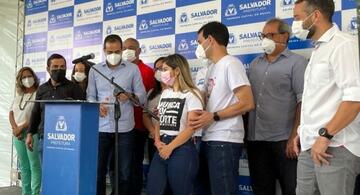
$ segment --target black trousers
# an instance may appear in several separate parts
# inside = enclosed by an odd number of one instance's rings
[[[287,158],[285,153],[286,149],[287,140],[275,142],[259,141],[248,141],[248,157],[250,173],[252,184],[253,191],[255,195],[275,195],[276,191],[276,180],[279,180],[282,192],[282,195],[295,195],[296,183],[297,160]]]

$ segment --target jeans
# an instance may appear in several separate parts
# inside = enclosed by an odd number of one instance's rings
[[[297,183],[296,194],[299,195],[345,195],[353,195],[354,193],[355,183],[357,175],[360,173],[360,157],[356,156],[349,151],[344,147],[329,147],[326,152],[327,153],[333,155],[333,157],[329,159],[329,165],[322,165],[322,166],[315,164],[311,156],[311,151],[309,150],[301,152],[298,158],[297,175]]]
[[[201,183],[203,190],[201,193],[197,192],[197,194],[218,195],[238,195],[239,161],[241,150],[241,144],[237,143],[214,141],[207,141],[201,143],[200,154],[200,173]]]
[[[40,159],[38,149],[38,134],[33,135],[33,146],[34,146],[32,151],[28,150],[25,143],[26,134],[26,130],[24,130],[20,140],[18,138],[14,137],[13,141],[16,149],[18,158],[20,163],[20,169],[22,185],[22,195],[38,195],[40,191],[41,181],[41,172],[42,174]]]
[[[197,174],[198,168],[198,155],[194,145],[189,139],[187,142],[173,150],[172,154],[170,156],[166,161],[159,156],[159,152],[156,152],[153,159],[151,163],[148,179],[147,190],[147,195],[163,195],[166,191],[167,183],[170,187],[173,195],[190,195],[193,189],[193,184],[195,180]],[[160,139],[166,144],[170,143],[176,136],[167,136],[165,135]]]
[[[119,133],[118,135],[119,149],[118,147],[119,154],[118,163],[119,171],[118,169],[119,182],[118,184],[119,194],[130,194],[130,180],[132,163],[133,159],[134,139],[134,131],[123,133]],[[110,156],[115,150],[115,133],[106,133],[100,132],[99,135],[98,171],[97,178],[97,195],[106,195],[106,173],[107,173]],[[112,185],[112,190],[114,193],[115,185],[115,181]]]
[[[295,195],[296,183],[296,176],[297,160],[287,158],[286,153],[287,140],[275,142],[261,141],[248,141],[248,157],[249,167],[252,185],[253,190],[255,195],[276,195],[276,180],[279,180],[281,189],[283,195]]]

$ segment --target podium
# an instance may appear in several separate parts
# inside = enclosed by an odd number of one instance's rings
[[[98,138],[99,116],[99,103],[73,100],[69,101],[65,100],[42,101],[36,101],[45,103],[44,138],[42,171],[43,169],[42,180],[42,195],[96,195],[96,189],[98,152]]]

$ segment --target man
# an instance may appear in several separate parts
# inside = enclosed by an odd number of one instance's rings
[[[255,195],[275,195],[276,191],[276,179],[280,181],[281,190],[283,195],[295,195],[296,181],[296,169],[297,161],[292,142],[297,133],[297,129],[300,122],[300,105],[303,88],[303,81],[305,68],[308,62],[305,58],[290,51],[287,46],[291,33],[290,28],[282,19],[274,18],[267,21],[261,33],[262,47],[265,53],[254,59],[251,64],[249,74],[249,78],[254,96],[256,108],[250,112],[249,119],[249,128],[247,136],[248,140],[248,158],[253,191]]]
[[[298,132],[301,145],[301,152],[298,158],[297,181],[296,194],[301,195],[305,194],[348,195],[353,194],[356,176],[360,173],[360,118],[358,114],[360,110],[360,79],[358,42],[351,36],[340,31],[336,24],[331,23],[334,12],[334,0],[296,0],[294,10],[293,34],[301,39],[311,38],[314,42],[314,49],[305,72],[304,92],[302,97],[301,120]],[[297,137],[294,145],[298,151],[299,138]]]
[[[119,183],[112,186],[114,191],[115,185],[119,185],[119,194],[130,194],[130,179],[134,145],[134,121],[133,106],[128,97],[132,96],[140,101],[141,105],[145,102],[146,98],[145,90],[141,80],[140,72],[135,65],[126,61],[122,60],[122,39],[117,35],[108,35],[104,41],[104,53],[106,57],[106,61],[94,66],[109,78],[114,78],[114,82],[121,86],[126,92],[116,96],[120,103],[121,111],[121,117],[118,122],[119,140],[119,159],[118,163],[119,169]],[[100,106],[99,131],[99,145],[97,191],[97,195],[105,195],[106,189],[106,176],[109,159],[114,150],[115,142],[115,134],[114,105],[102,104]],[[89,73],[89,81],[87,91],[87,99],[90,101],[115,102],[114,91],[114,87],[98,73],[91,69]]]
[[[85,99],[80,87],[76,84],[66,79],[66,60],[62,55],[58,54],[52,54],[47,60],[47,67],[46,69],[50,76],[50,79],[39,87],[36,94],[36,100],[55,100],[68,99],[81,100]],[[31,114],[30,121],[26,141],[27,147],[31,150],[33,146],[33,142],[32,135],[38,133],[39,137],[38,148],[42,160],[43,144],[44,122],[44,116],[45,108],[44,103],[35,103]]]
[[[131,176],[131,191],[133,195],[141,195],[142,188],[143,184],[143,167],[144,151],[145,143],[148,137],[148,132],[143,124],[143,120],[142,118],[143,112],[141,108],[137,106],[134,107],[135,127],[134,131],[135,133],[135,143],[133,168]],[[129,38],[124,41],[123,59],[132,63],[136,64],[141,74],[142,81],[145,87],[146,92],[147,92],[154,87],[154,73],[152,69],[147,65],[142,62],[139,58],[140,52],[141,54],[141,49],[139,43],[135,38]]]
[[[200,152],[201,158],[201,164],[200,168],[204,179],[204,167],[209,166],[205,173],[208,172],[210,181],[211,194],[216,195],[222,195],[237,194],[238,188],[238,176],[239,160],[241,149],[241,143],[243,143],[244,129],[241,114],[253,109],[254,105],[251,89],[244,67],[240,60],[232,56],[228,55],[226,47],[229,39],[229,33],[227,28],[224,24],[217,22],[211,22],[202,26],[198,32],[198,46],[196,53],[198,58],[210,60],[213,64],[209,66],[205,81],[207,102],[206,111],[198,112],[199,116],[191,119],[190,125],[196,129],[204,127]]]

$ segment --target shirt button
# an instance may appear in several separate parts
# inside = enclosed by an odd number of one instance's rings
[[[258,115],[256,118],[259,119]]]
[[[260,105],[257,105],[257,108],[260,108]]]
[[[259,96],[262,96],[262,93],[259,93]]]
[[[262,82],[262,85],[264,85],[264,82]]]
[[[54,96],[51,97],[54,98]]]
[[[266,75],[268,75],[268,72],[265,72]]]

